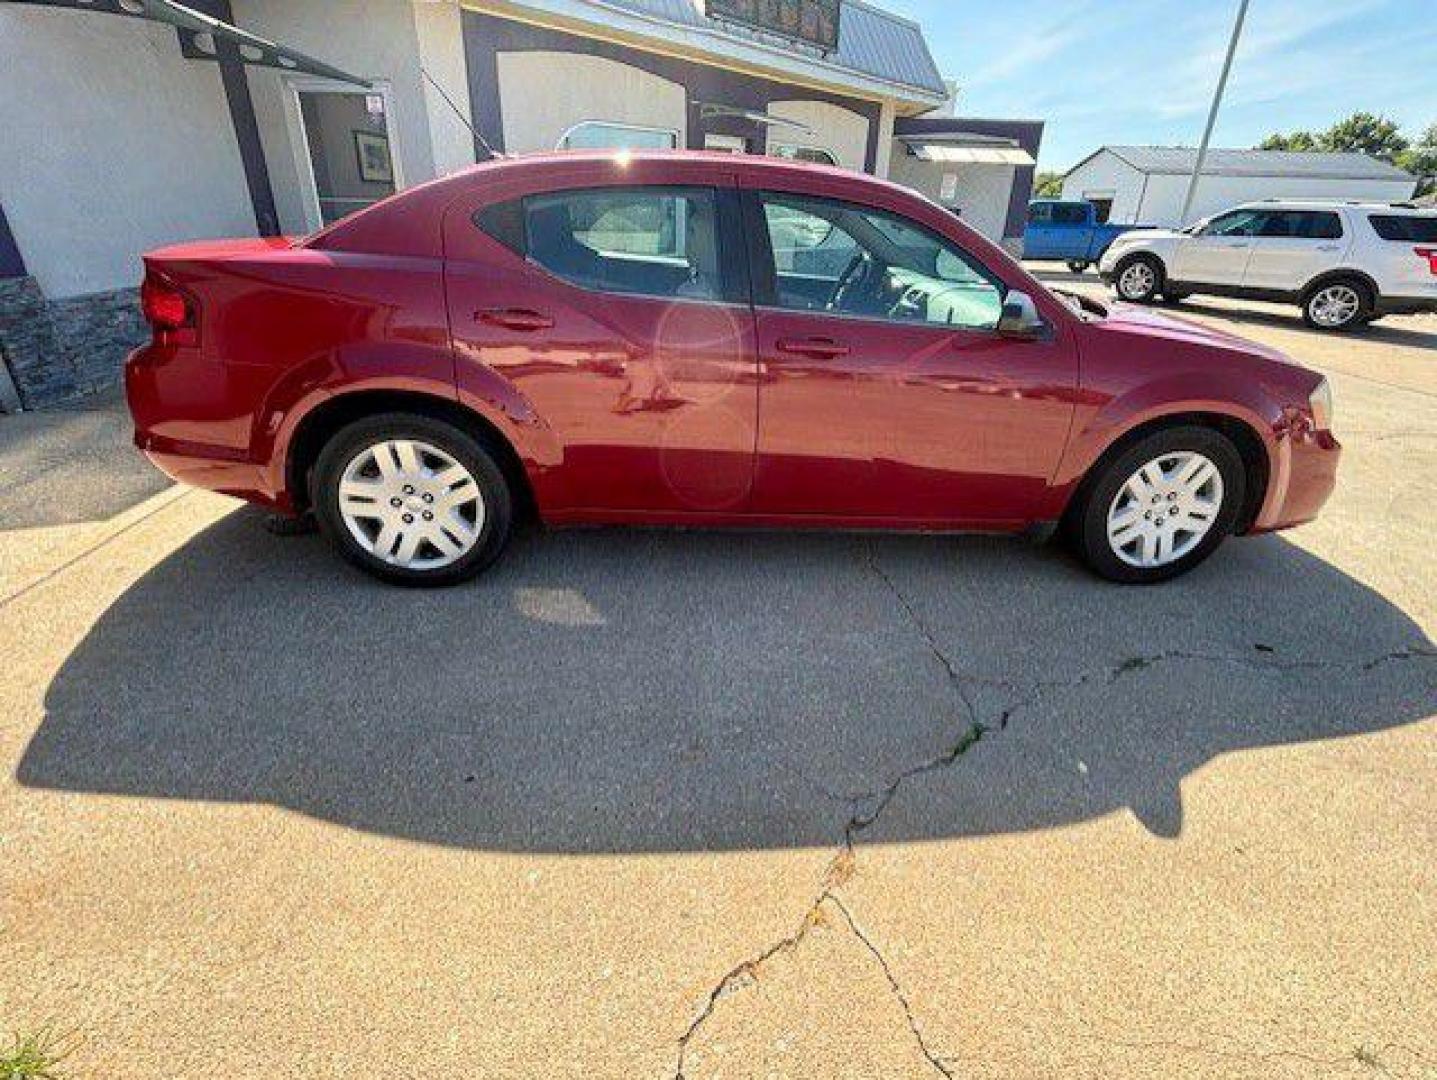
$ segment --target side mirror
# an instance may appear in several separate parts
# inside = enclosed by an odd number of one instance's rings
[[[1031,296],[1023,292],[1015,290],[1009,292],[1004,300],[997,330],[1000,336],[1023,340],[1033,340],[1045,336],[1048,328],[1039,313]]]

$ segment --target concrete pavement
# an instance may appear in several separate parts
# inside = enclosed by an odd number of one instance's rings
[[[0,1028],[74,1027],[84,1041],[67,1066],[75,1077],[351,1076],[818,1077],[1437,1077],[1437,572],[1437,320],[1393,320],[1353,339],[1308,334],[1294,317],[1196,300],[1187,312],[1276,344],[1332,374],[1346,459],[1338,496],[1321,522],[1290,534],[1231,543],[1195,574],[1161,589],[1121,589],[1095,581],[1060,551],[1009,540],[606,531],[528,536],[474,586],[428,594],[386,589],[343,567],[316,538],[278,539],[231,501],[134,477],[114,406],[88,422],[82,444],[109,448],[62,484],[85,509],[36,519],[36,497],[2,502],[0,621],[7,675],[0,685]],[[14,437],[0,420],[4,488],[36,491],[33,440]],[[46,460],[66,461],[63,417],[40,424]]]

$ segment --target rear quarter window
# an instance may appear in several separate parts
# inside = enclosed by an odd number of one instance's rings
[[[1437,216],[1398,215],[1374,214],[1369,216],[1369,220],[1374,230],[1381,239],[1389,241],[1421,243],[1437,243]]]

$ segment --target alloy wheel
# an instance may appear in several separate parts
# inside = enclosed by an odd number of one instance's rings
[[[1221,471],[1210,458],[1192,451],[1175,451],[1160,455],[1141,466],[1120,488],[1109,507],[1107,518],[1107,540],[1114,554],[1128,565],[1148,569],[1166,566],[1183,558],[1197,547],[1214,527],[1222,508],[1224,493]]]
[[[352,458],[340,476],[337,508],[351,536],[367,551],[388,564],[411,570],[434,570],[449,566],[466,555],[479,542],[485,521],[485,507],[479,486],[469,470],[450,454],[424,441],[391,438],[367,447]]]
[[[1359,313],[1362,301],[1360,296],[1354,287],[1344,284],[1336,284],[1325,287],[1312,297],[1308,304],[1309,312],[1313,322],[1322,327],[1331,328],[1341,327],[1352,321]]]
[[[1119,278],[1118,287],[1120,294],[1127,300],[1139,300],[1147,298],[1155,291],[1157,283],[1156,273],[1149,263],[1137,260],[1125,268]]]

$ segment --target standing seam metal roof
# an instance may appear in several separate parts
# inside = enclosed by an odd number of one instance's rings
[[[901,17],[855,0],[842,0],[838,50],[821,59],[834,66],[936,95],[947,95],[947,90],[919,25]],[[736,39],[772,43],[776,37],[708,17],[703,13],[697,0],[601,0],[604,5],[688,28],[718,30]]]
[[[1272,176],[1364,180],[1411,180],[1416,179],[1400,168],[1364,154],[1352,152],[1303,152],[1233,149],[1210,149],[1204,164],[1204,175],[1226,176],[1267,177]],[[1142,172],[1152,174],[1190,174],[1196,162],[1197,149],[1186,147],[1107,146],[1103,148]]]

